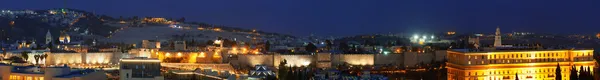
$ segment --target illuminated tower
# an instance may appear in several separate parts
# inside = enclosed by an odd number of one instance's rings
[[[50,32],[49,29],[46,35],[45,44],[48,44],[52,42],[52,37]]]
[[[502,46],[501,39],[501,34],[499,26],[498,28],[497,26],[495,36],[494,47],[497,47]]]

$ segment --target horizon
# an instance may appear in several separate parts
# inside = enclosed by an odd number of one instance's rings
[[[504,34],[511,31],[556,34],[582,34],[586,35],[598,33],[597,21],[600,21],[600,11],[594,10],[600,7],[600,5],[594,5],[594,0],[584,1],[570,1],[566,2],[557,0],[540,2],[534,1],[440,1],[433,2],[419,1],[340,1],[272,1],[268,0],[256,1],[175,1],[143,0],[145,4],[141,4],[137,1],[66,1],[52,1],[38,0],[36,1],[8,1],[13,4],[3,5],[1,9],[13,10],[18,9],[43,9],[64,8],[66,2],[66,8],[83,10],[101,15],[108,15],[112,17],[149,16],[172,18],[185,17],[187,22],[199,22],[248,29],[256,29],[260,31],[271,32],[301,37],[313,34],[319,36],[347,36],[369,34],[404,33],[437,33],[449,31],[455,31],[459,33],[493,33],[496,27],[500,26]]]

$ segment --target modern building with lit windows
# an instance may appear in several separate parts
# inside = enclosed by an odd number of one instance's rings
[[[448,68],[448,80],[515,80],[517,74],[519,79],[520,80],[554,80],[556,76],[555,72],[558,64],[562,73],[562,80],[568,80],[570,75],[570,70],[573,66],[577,66],[576,68],[578,71],[581,65],[585,68],[591,67],[589,71],[594,71],[595,61],[593,58],[593,49],[566,49],[544,50],[539,49],[523,50],[491,50],[485,51],[479,50],[457,49],[452,50],[447,50],[448,60],[447,64]]]
[[[124,58],[120,60],[120,73],[119,71],[120,76],[120,80],[162,80],[165,79],[161,76],[160,71],[161,65],[160,60],[156,59],[156,58],[136,57],[134,58]]]

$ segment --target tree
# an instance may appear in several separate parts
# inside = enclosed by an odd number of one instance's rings
[[[2,48],[1,48],[3,52],[2,53],[3,56],[2,57],[3,60],[4,56],[6,56],[7,54],[7,52],[4,48],[3,46]]]
[[[140,18],[137,16],[133,16],[133,20],[138,20]]]
[[[34,55],[34,57],[36,64],[39,64],[39,61],[41,56],[39,55]]]
[[[395,45],[404,45],[405,43],[401,40],[396,40]]]
[[[278,76],[280,80],[286,79],[287,75],[286,77],[288,69],[287,68],[285,65],[287,64],[287,60],[284,59],[284,60],[280,62],[278,72]]]
[[[333,44],[332,43],[330,40],[325,40],[326,45],[326,49],[331,50]]]
[[[123,16],[119,16],[119,20],[122,21],[123,21]]]
[[[22,52],[21,53],[21,57],[25,60],[23,61],[27,61],[29,57],[28,54],[30,52],[24,51]]]
[[[185,22],[185,18],[183,17],[179,19],[175,22]]]
[[[43,54],[40,56],[40,60],[45,60],[46,59],[48,55],[47,54]]]
[[[579,73],[580,73],[578,77],[579,79],[584,80],[588,80],[584,78],[586,78],[584,74],[585,73],[584,68],[585,67],[581,66],[580,67]]]
[[[386,47],[390,47],[394,46],[394,43],[392,41],[388,41],[385,45]]]
[[[340,50],[344,51],[344,52],[348,50],[349,48],[348,44],[346,42],[342,42],[338,45]]]
[[[214,43],[214,41],[210,40],[209,39],[206,43],[206,45],[213,45]]]
[[[560,65],[558,62],[557,65],[555,72],[555,80],[562,80],[561,69],[560,70]]]
[[[588,80],[594,79],[594,76],[592,75],[593,73],[590,69],[590,67],[588,65],[586,75]]]
[[[21,57],[13,56],[11,57],[9,57],[8,60],[12,62],[10,63],[26,63],[26,61],[24,61]]]
[[[54,48],[53,43],[49,43],[47,46],[47,48],[52,49]]]
[[[266,40],[264,50],[269,51],[270,49],[271,44],[268,40],[267,42]]]
[[[579,80],[577,75],[577,71],[575,67],[573,66],[572,66],[571,70],[570,73],[571,71],[570,76],[570,80]]]
[[[309,42],[309,44],[305,46],[306,51],[311,52],[316,52],[317,48],[314,44]]]

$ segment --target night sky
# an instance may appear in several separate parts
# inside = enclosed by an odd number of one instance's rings
[[[195,21],[243,28],[301,36],[306,36],[312,33],[322,36],[345,36],[363,34],[386,33],[424,33],[443,32],[451,30],[461,33],[471,33],[476,32],[493,33],[496,26],[500,26],[503,32],[522,31],[541,33],[570,34],[589,34],[600,32],[600,0],[482,0],[67,0],[67,8],[79,9],[115,17],[122,16],[147,16],[180,18],[185,17],[187,21]],[[0,5],[0,9],[39,9],[62,8],[64,4],[63,0],[3,0]]]

